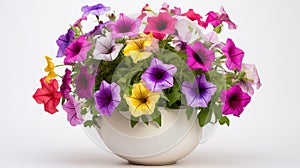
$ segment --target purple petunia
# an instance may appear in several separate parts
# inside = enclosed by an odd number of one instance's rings
[[[65,74],[62,79],[62,84],[60,88],[60,91],[63,97],[67,99],[69,98],[69,94],[71,91],[71,89],[70,85],[72,81],[71,75],[72,71],[67,68],[66,67]]]
[[[66,34],[60,36],[56,41],[56,42],[59,47],[58,54],[57,52],[57,57],[61,57],[65,55],[65,51],[66,47],[70,45],[73,41],[75,37],[74,31],[71,29],[70,28]]]
[[[244,58],[244,53],[242,49],[237,48],[232,40],[233,39],[228,38],[225,45],[222,48],[222,50],[227,59],[226,58],[226,63],[225,63],[228,69],[233,70],[236,68],[238,71],[239,72],[241,71],[243,56]]]
[[[245,106],[251,101],[251,97],[246,93],[242,91],[241,87],[239,85],[235,85],[230,88],[230,89],[222,91],[220,96],[221,100],[224,104],[222,107],[222,113],[225,115],[233,114],[235,116],[239,117],[240,115],[243,111]]]
[[[88,52],[91,48],[91,42],[87,41],[85,36],[80,36],[77,40],[71,43],[65,50],[65,54],[66,56],[64,60],[64,64],[71,64],[77,62],[75,61],[81,62],[85,60],[87,56]]]
[[[86,16],[90,14],[92,14],[96,16],[98,16],[102,15],[106,12],[110,10],[110,7],[106,7],[102,4],[98,4],[93,6],[89,6],[87,5],[82,7],[81,11],[84,12],[82,16]]]
[[[81,108],[80,107],[80,103],[77,101],[75,99],[72,95],[69,95],[69,99],[64,105],[63,103],[63,108],[67,113],[67,118],[71,125],[74,126],[78,125],[83,123],[83,118],[80,113]]]
[[[206,48],[205,47],[201,42],[196,42],[192,45],[188,45],[186,48],[186,52],[188,56],[187,61],[187,63],[190,68],[194,70],[197,69],[201,69],[206,72],[210,70],[213,62],[215,58],[215,54],[213,50],[210,50]]]
[[[144,82],[147,88],[153,92],[161,92],[163,88],[164,89],[168,88],[173,87],[173,76],[177,71],[177,70],[176,66],[169,64],[165,64],[160,60],[157,58],[153,58],[151,62],[151,64],[142,75],[141,78]]]
[[[76,92],[79,98],[91,98],[93,94],[93,87],[95,83],[95,75],[91,74],[89,74],[88,69],[89,68],[85,66],[81,66],[80,69],[80,73],[77,75],[75,80]]]
[[[102,115],[106,115],[111,116],[114,111],[119,104],[121,100],[120,93],[120,86],[113,82],[114,83],[110,84],[103,80],[101,83],[100,88],[100,90],[96,91],[94,94],[94,98],[96,103],[95,107],[98,112]]]
[[[115,22],[111,22],[107,24],[107,26],[111,31],[112,29],[112,37],[115,38],[121,38],[125,36],[134,37],[138,35],[139,28],[141,24],[141,20],[139,19],[134,19],[124,15],[122,12],[119,16],[119,17]]]
[[[195,78],[194,83],[192,83],[185,81],[182,84],[182,92],[185,96],[187,101],[187,105],[193,107],[207,107],[208,104],[211,100],[212,95],[216,92],[217,88],[215,85],[207,81],[205,76],[203,73],[200,77],[198,74]]]

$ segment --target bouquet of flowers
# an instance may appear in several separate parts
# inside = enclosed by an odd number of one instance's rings
[[[240,116],[254,93],[254,86],[258,89],[261,85],[255,65],[243,63],[244,51],[238,47],[231,38],[227,38],[225,42],[220,41],[218,37],[224,28],[237,29],[236,23],[232,22],[222,6],[219,12],[210,11],[203,17],[192,9],[183,13],[179,7],[170,8],[168,4],[164,3],[158,12],[153,11],[148,4],[143,7],[140,14],[134,17],[121,13],[109,12],[111,8],[100,4],[93,6],[83,6],[81,10],[83,14],[81,18],[71,25],[65,34],[61,35],[56,42],[59,48],[56,58],[63,60],[63,64],[54,64],[51,57],[45,56],[47,64],[44,70],[48,74],[40,79],[41,87],[37,89],[33,96],[36,102],[44,105],[44,110],[51,114],[58,112],[57,107],[60,103],[67,114],[67,118],[72,126],[82,124],[86,127],[97,126],[96,118],[104,116],[111,116],[117,112],[129,113],[132,128],[139,122],[161,125],[161,114],[157,107],[163,107],[171,109],[185,108],[187,119],[193,112],[197,112],[198,120],[201,127],[210,122],[230,125],[227,115]],[[92,30],[86,31],[84,25],[88,21],[95,26]],[[64,74],[59,76],[56,72],[58,68],[64,68]]]

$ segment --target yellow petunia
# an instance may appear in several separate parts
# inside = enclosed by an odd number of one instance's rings
[[[148,35],[142,34],[141,33],[140,38],[132,40],[127,40],[126,42],[127,44],[125,48],[124,49],[124,55],[127,56],[131,56],[131,59],[132,57],[134,63],[136,63],[141,60],[148,58],[151,54],[151,52],[147,52],[146,49],[146,48],[151,46],[153,39],[152,33]]]
[[[46,72],[48,72],[48,74],[45,79],[45,82],[48,82],[52,79],[56,77],[57,77],[57,75],[54,71],[54,67],[55,67],[54,63],[52,62],[52,58],[47,56],[45,56],[47,63],[47,65],[44,70]]]
[[[145,84],[139,83],[133,85],[132,94],[131,96],[124,95],[124,97],[129,107],[129,110],[132,116],[133,115],[134,117],[138,117],[145,114],[151,115],[154,111],[156,102],[158,101],[160,96],[158,92],[152,92],[143,85]]]

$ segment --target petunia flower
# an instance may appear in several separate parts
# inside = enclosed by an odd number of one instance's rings
[[[228,28],[231,29],[235,29],[237,28],[236,24],[231,21],[229,17],[224,8],[225,7],[221,7],[220,9],[220,13],[218,13],[211,11],[207,14],[206,24],[211,24],[215,27],[219,26],[222,22],[226,22],[228,24]]]
[[[71,89],[70,84],[72,83],[71,70],[70,71],[67,67],[65,70],[65,74],[62,79],[62,84],[60,88],[60,91],[63,97],[67,99],[69,98],[69,94],[71,91]]]
[[[100,24],[94,27],[94,29],[87,33],[86,36],[87,37],[91,36],[94,37],[95,37],[99,35],[103,35],[103,28],[109,23],[113,21],[107,21],[107,22]]]
[[[243,56],[244,58],[244,53],[242,49],[237,48],[232,40],[233,39],[228,38],[225,45],[222,48],[222,50],[227,59],[226,58],[226,63],[225,63],[228,69],[233,70],[236,68],[238,71],[239,72],[241,71]]]
[[[58,54],[57,52],[57,57],[61,57],[65,55],[65,48],[70,45],[73,41],[75,37],[75,34],[73,30],[71,29],[70,28],[66,34],[60,36],[56,42],[59,47]]]
[[[146,115],[146,114],[150,115],[154,112],[155,106],[160,97],[158,92],[152,92],[146,87],[141,83],[138,83],[133,85],[132,94],[131,96],[124,95],[124,97],[129,107],[129,110],[132,116],[137,117],[141,116],[142,115]]]
[[[241,113],[242,113],[244,109],[251,100],[251,98],[247,93],[243,92],[240,86],[239,85],[235,85],[230,88],[230,89],[222,91],[220,96],[222,103],[223,101],[222,112],[225,115],[233,114],[232,115],[239,117]]]
[[[79,98],[91,98],[93,94],[93,87],[95,83],[95,75],[91,74],[89,74],[88,69],[89,68],[85,66],[81,66],[80,69],[80,73],[76,76],[75,80],[76,92]]]
[[[123,48],[123,44],[116,44],[114,38],[113,40],[112,35],[111,33],[107,33],[105,34],[107,35],[98,37],[95,42],[95,49],[93,53],[94,58],[100,60],[108,61],[112,61],[116,59],[116,58],[119,54],[120,50]]]
[[[124,15],[122,12],[119,16],[119,17],[115,22],[111,22],[107,24],[107,26],[111,31],[112,29],[112,37],[115,38],[121,38],[125,36],[134,37],[138,35],[139,28],[141,24],[141,20],[139,19],[134,19]]]
[[[166,34],[171,34],[175,33],[175,24],[177,20],[177,19],[172,17],[169,13],[165,12],[160,12],[158,16],[152,17],[148,17],[147,19],[148,25],[147,23],[145,30],[143,31],[147,34],[151,32],[152,32],[154,37],[160,40],[162,40]]]
[[[153,58],[151,62],[151,64],[142,75],[141,78],[145,84],[147,88],[153,92],[160,92],[163,90],[161,89],[166,89],[172,87],[173,87],[173,76],[177,71],[177,70],[176,66],[169,64],[165,64],[160,60],[157,58]]]
[[[151,46],[153,39],[152,34],[148,35],[141,35],[141,37],[137,39],[129,40],[126,41],[127,44],[125,48],[124,49],[124,56],[131,56],[132,59],[134,63],[136,63],[141,60],[148,58],[153,53],[146,51]]]
[[[185,81],[182,84],[182,92],[185,96],[187,101],[187,105],[193,107],[207,107],[208,104],[211,100],[211,98],[216,91],[217,89],[217,87],[213,84],[207,81],[205,76],[203,73],[200,77],[198,74],[195,78],[194,83],[192,83]]]
[[[215,58],[215,54],[213,50],[206,49],[204,45],[201,42],[197,41],[192,45],[188,45],[186,48],[186,52],[188,56],[187,59],[187,63],[190,68],[194,70],[197,69],[201,69],[206,72],[210,70],[211,68],[212,62],[213,62]]]
[[[60,102],[61,94],[58,90],[58,83],[56,79],[53,79],[48,82],[45,82],[45,77],[41,79],[40,78],[41,85],[42,87],[38,89],[37,90],[33,96],[33,97],[38,104],[44,104],[44,110],[49,113],[52,114],[53,114],[59,111],[56,108],[56,107],[59,103]]]
[[[179,16],[181,15],[181,8],[174,6],[174,9],[171,9],[171,14]]]
[[[88,17],[84,16],[80,18],[73,24],[73,27],[79,27],[77,28],[82,29],[82,27],[81,23],[83,20],[87,20],[87,18]]]
[[[142,8],[141,13],[137,18],[138,19],[143,20],[144,18],[145,17],[146,17],[148,12],[152,12],[153,13],[154,12],[148,4],[147,4]]]
[[[205,28],[207,27],[207,23],[202,21],[201,22],[202,16],[198,15],[200,14],[195,13],[193,9],[189,9],[188,12],[181,14],[181,16],[185,16],[191,20],[193,21],[196,20],[198,24],[199,25]]]
[[[246,74],[246,79],[242,79],[241,81],[237,82],[237,85],[239,85],[243,91],[244,92],[248,93],[248,94],[252,95],[254,94],[254,90],[253,85],[255,85],[257,90],[258,89],[262,86],[260,79],[255,65],[253,64],[247,64],[243,63],[242,66],[242,72],[243,70]]]
[[[85,60],[87,56],[87,54],[91,48],[91,42],[87,41],[85,36],[80,36],[77,40],[71,43],[65,50],[65,54],[66,56],[64,60],[64,64],[71,64],[76,62],[81,62]]]
[[[96,103],[95,107],[98,112],[102,115],[106,115],[111,116],[113,112],[114,112],[116,108],[120,103],[121,99],[120,94],[120,86],[113,82],[114,83],[110,84],[103,80],[101,83],[100,88],[100,89],[94,93],[94,98]]]
[[[92,14],[96,16],[98,16],[102,15],[106,12],[110,10],[110,7],[106,7],[102,4],[98,4],[93,6],[89,6],[87,5],[82,7],[81,10],[83,12],[84,12],[82,16],[86,16],[90,14]]]
[[[52,58],[51,58],[47,56],[45,56],[47,63],[47,65],[44,69],[45,72],[48,72],[48,74],[45,79],[46,82],[48,82],[52,79],[56,77],[57,77],[57,75],[54,71],[54,66],[55,68],[53,61],[52,63]]]
[[[67,113],[67,119],[73,127],[74,126],[84,123],[83,122],[84,120],[81,114],[80,113],[81,109],[80,107],[80,103],[77,101],[75,99],[71,94],[69,97],[69,100],[67,102],[63,104],[63,108]]]

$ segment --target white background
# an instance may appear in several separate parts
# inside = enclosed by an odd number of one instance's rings
[[[207,143],[199,145],[197,149],[190,155],[177,163],[174,167],[296,167],[300,166],[299,127],[300,129],[299,92],[299,39],[300,16],[298,12],[299,5],[297,0],[277,0],[273,1],[251,0],[246,1],[236,0],[177,1],[173,0],[168,3],[182,7],[184,12],[191,7],[201,14],[205,14],[212,9],[217,11],[222,4],[239,28],[231,32],[227,31],[223,33],[230,35],[239,47],[246,51],[245,61],[255,63],[259,69],[263,85],[239,119],[233,119],[230,127],[219,127],[213,136]],[[88,4],[93,5],[100,2],[95,0],[84,1],[80,0],[31,0],[23,1],[12,0],[8,1],[1,1],[0,12],[1,64],[0,68],[1,76],[1,106],[0,139],[0,167],[8,168],[13,167],[74,167],[132,167],[124,161],[105,152],[92,143],[84,134],[80,127],[72,128],[66,120],[66,114],[62,111],[52,116],[43,112],[43,105],[37,105],[31,97],[39,85],[39,79],[46,74],[42,71],[45,66],[44,55],[55,56],[57,49],[55,41],[59,35],[65,33],[69,25],[81,16],[81,6]],[[103,4],[110,6],[118,12],[123,12],[129,14],[139,12],[146,2],[142,0],[113,1],[103,0]],[[154,9],[158,9],[163,1],[148,1]]]

